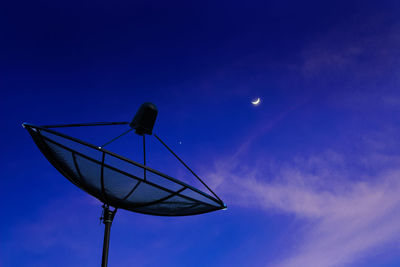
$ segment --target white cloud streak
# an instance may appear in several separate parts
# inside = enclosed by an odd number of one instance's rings
[[[387,170],[364,181],[354,181],[351,176],[356,174],[349,173],[348,177],[342,178],[339,183],[335,177],[336,169],[326,169],[329,163],[321,161],[315,164],[321,164],[324,170],[312,174],[300,166],[283,167],[270,182],[260,179],[264,170],[250,172],[237,173],[237,167],[234,161],[231,166],[224,166],[224,171],[211,174],[211,178],[219,181],[218,191],[222,191],[227,202],[233,205],[261,208],[267,212],[276,211],[289,214],[294,214],[305,222],[301,240],[296,240],[296,249],[283,260],[272,263],[276,266],[343,266],[356,261],[363,257],[369,250],[391,242],[396,242],[400,237],[400,169]],[[271,266],[272,262],[264,264]]]
[[[364,148],[361,153],[352,155],[336,152],[330,150],[307,158],[296,158],[282,164],[265,164],[274,160],[264,159],[254,166],[246,166],[241,159],[245,157],[248,149],[258,136],[252,136],[231,156],[219,159],[215,164],[215,170],[206,176],[213,182],[212,187],[221,193],[228,204],[250,208],[257,208],[269,213],[276,212],[295,215],[304,225],[293,235],[297,237],[289,247],[295,248],[286,255],[278,255],[285,258],[278,259],[274,262],[265,262],[265,266],[345,266],[363,259],[373,250],[399,241],[400,236],[400,167],[398,155],[384,153],[387,144],[381,143],[377,149],[377,142],[373,136],[365,136],[365,142],[360,141],[360,146]],[[354,161],[361,165],[368,166],[368,170],[375,168],[373,172],[355,168],[345,168]],[[273,122],[266,130],[273,128]],[[280,120],[285,116],[279,116]],[[374,145],[370,144],[372,139]]]

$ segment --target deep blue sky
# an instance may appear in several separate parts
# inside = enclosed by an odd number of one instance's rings
[[[3,219],[1,225],[0,266],[98,266],[100,262],[103,228],[99,223],[100,203],[76,188],[56,171],[39,152],[28,134],[21,126],[22,122],[42,124],[130,120],[141,103],[151,101],[157,105],[159,113],[155,130],[227,203],[229,210],[185,218],[164,218],[119,211],[112,227],[109,266],[398,266],[400,262],[400,194],[400,140],[399,136],[400,108],[400,4],[396,1],[198,1],[123,1],[113,2],[85,1],[17,1],[0,4],[0,86],[2,94],[0,105],[3,125],[0,189]],[[161,155],[156,145],[151,147],[155,160],[149,164],[173,175],[179,175],[181,171]],[[138,144],[133,135],[119,141],[127,153]],[[94,136],[93,142],[104,132],[80,132]],[[253,107],[250,101],[261,97],[261,106]]]

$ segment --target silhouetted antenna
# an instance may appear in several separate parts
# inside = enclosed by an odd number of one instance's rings
[[[157,117],[158,111],[155,105],[151,103],[143,103],[131,122],[103,122],[80,124],[69,124],[38,126],[23,122],[23,127],[28,130],[34,141],[49,162],[64,176],[74,184],[96,198],[103,202],[103,214],[101,219],[105,226],[103,247],[102,266],[107,266],[110,231],[114,216],[119,208],[144,214],[164,216],[180,216],[201,214],[227,208],[221,200],[194,171],[189,168],[157,135],[153,134],[153,128]],[[146,135],[155,136],[178,160],[182,164],[208,189],[212,196],[179,180],[169,176],[146,165]],[[114,126],[116,125],[126,125],[130,127],[120,134],[100,146],[95,145],[56,131],[52,128],[95,126]],[[143,163],[137,162],[103,148],[133,130],[143,138]]]

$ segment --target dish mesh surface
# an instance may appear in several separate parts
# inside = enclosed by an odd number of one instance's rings
[[[224,204],[215,198],[191,186],[148,167],[82,141],[39,126],[25,125],[37,146],[52,165],[72,183],[101,201],[114,207],[146,214],[166,216],[179,216],[200,214],[225,208]]]

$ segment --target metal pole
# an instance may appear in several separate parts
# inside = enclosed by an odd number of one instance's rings
[[[143,135],[143,163],[145,167],[146,165],[146,152],[145,139],[145,135]],[[146,182],[146,170],[144,167],[144,179]]]
[[[118,209],[114,209],[114,211],[109,210],[109,205],[105,204],[103,206],[103,215],[101,219],[105,225],[104,239],[103,244],[102,264],[101,266],[103,267],[107,267],[108,261],[109,244],[110,236],[111,224],[112,226],[113,219],[117,210]]]

